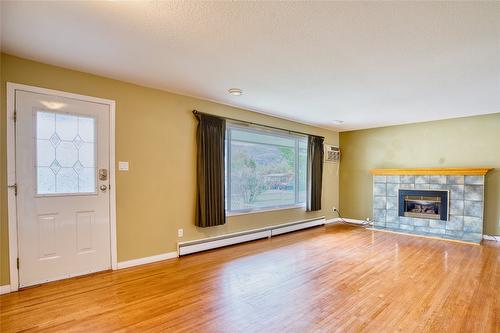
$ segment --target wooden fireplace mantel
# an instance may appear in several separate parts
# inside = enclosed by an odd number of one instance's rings
[[[476,168],[417,168],[395,169],[371,169],[370,173],[374,175],[484,175],[493,168],[485,167],[478,167]]]

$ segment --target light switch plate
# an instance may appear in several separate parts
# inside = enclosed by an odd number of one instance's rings
[[[119,161],[118,166],[119,170],[122,171],[128,171],[129,169],[129,165],[128,161]]]

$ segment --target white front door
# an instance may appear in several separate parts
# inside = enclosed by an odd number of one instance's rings
[[[19,286],[23,287],[103,270],[111,269],[109,171],[109,131],[110,111],[108,105],[52,95],[15,90],[16,126],[16,168],[19,266]]]

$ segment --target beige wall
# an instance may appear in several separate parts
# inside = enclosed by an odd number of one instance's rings
[[[328,219],[334,216],[326,209],[338,204],[338,182],[335,165],[325,163],[323,194],[323,211],[307,213],[302,209],[294,209],[230,217],[225,226],[203,229],[194,227],[195,173],[195,131],[197,122],[191,112],[194,108],[201,111],[324,136],[326,143],[338,144],[338,133],[240,109],[84,73],[65,69],[2,54],[1,63],[0,166],[1,170],[0,213],[0,252],[0,286],[9,283],[8,262],[8,241],[6,187],[6,82],[13,82],[116,100],[116,161],[130,161],[130,172],[117,172],[117,220],[118,260],[122,261],[175,251],[177,240],[177,228],[184,228],[184,237],[180,240],[189,240],[325,215]]]
[[[380,128],[345,132],[340,133],[340,143],[342,151],[342,159],[340,169],[340,205],[341,213],[346,217],[358,219],[372,218],[372,177],[369,173],[369,169],[378,168],[432,167],[475,167],[484,166],[496,168],[486,175],[485,224],[484,233],[492,235],[500,235],[500,113],[490,115],[470,117]]]

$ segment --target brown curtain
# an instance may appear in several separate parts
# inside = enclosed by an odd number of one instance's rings
[[[308,138],[307,170],[307,196],[306,211],[316,211],[321,210],[322,180],[323,170],[323,159],[324,155],[323,144],[324,138],[310,135]]]
[[[200,113],[194,113],[199,121],[197,132],[197,192],[196,215],[195,225],[199,227],[210,227],[225,224],[225,163],[224,159],[225,149],[225,130],[226,124],[225,119]]]

